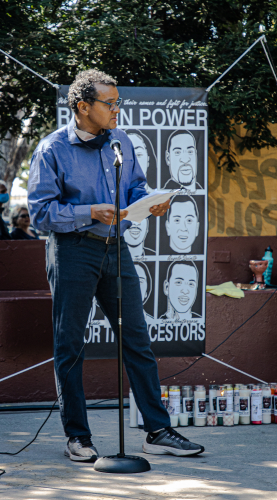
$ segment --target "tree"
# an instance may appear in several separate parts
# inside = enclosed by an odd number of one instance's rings
[[[167,1],[133,0],[79,0],[75,2],[56,0],[35,0],[28,4],[22,0],[3,0],[0,9],[0,47],[54,83],[68,84],[80,70],[95,67],[116,76],[120,85],[185,87],[194,86],[208,87],[240,55],[260,36],[260,25],[264,29],[273,57],[277,61],[276,23],[277,0],[250,0],[246,3],[236,0],[222,0],[219,5],[218,0],[171,0]],[[236,167],[235,151],[230,147],[234,138],[237,147],[251,149],[277,145],[277,139],[270,133],[269,124],[276,122],[276,86],[261,46],[260,43],[211,90],[209,97],[210,109],[209,136],[211,145],[221,152],[221,163],[231,170]],[[13,138],[22,135],[27,140],[39,138],[42,128],[55,118],[55,91],[51,86],[1,55],[0,65],[1,98],[0,105],[1,119],[0,130],[2,139],[9,133]],[[245,123],[246,133],[243,137],[239,136],[236,124]],[[23,133],[24,121],[33,115],[28,131]],[[16,168],[9,174],[11,178],[16,175]]]

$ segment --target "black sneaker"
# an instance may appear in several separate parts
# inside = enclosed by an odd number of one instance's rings
[[[95,462],[99,456],[96,448],[92,444],[90,436],[80,436],[78,437],[74,437],[69,439],[68,441],[66,450],[64,452],[65,456],[67,456],[73,461],[78,461]]]
[[[177,456],[187,456],[196,455],[200,453],[204,452],[204,447],[200,445],[191,442],[185,438],[180,434],[170,427],[166,427],[166,428],[157,433],[148,433],[146,440],[143,445],[143,452],[158,455],[169,454]]]

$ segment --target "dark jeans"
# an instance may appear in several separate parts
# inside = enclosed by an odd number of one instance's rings
[[[86,404],[82,381],[82,370],[84,351],[68,375],[65,387],[64,383],[69,369],[75,362],[84,342],[84,334],[94,294],[102,310],[107,317],[116,336],[117,336],[117,292],[116,288],[117,266],[117,244],[112,244],[105,259],[97,289],[95,290],[100,268],[106,249],[106,243],[73,233],[50,233],[47,245],[46,267],[52,294],[53,304],[54,354],[57,392],[62,394],[59,401],[62,421],[66,436],[72,437],[91,434],[87,419]],[[139,281],[127,245],[122,237],[121,257],[122,261],[122,290],[123,356],[125,366],[137,405],[143,415],[145,432],[151,432],[170,425],[170,419],[161,401],[161,394],[156,361],[150,347],[150,342],[144,318]]]

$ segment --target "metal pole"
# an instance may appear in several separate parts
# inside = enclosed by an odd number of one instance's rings
[[[116,161],[115,165],[116,169],[117,208],[117,300],[118,322],[118,381],[119,403],[119,437],[120,453],[117,455],[121,457],[125,456],[124,449],[124,419],[123,396],[123,357],[122,334],[122,294],[121,271],[121,253],[120,230],[120,189],[119,191],[120,183],[120,164]]]

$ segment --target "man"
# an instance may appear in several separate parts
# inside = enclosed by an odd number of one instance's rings
[[[150,296],[152,291],[152,279],[148,268],[145,263],[141,262],[139,262],[134,265],[139,278],[140,288],[141,292],[142,302],[143,306],[146,303]],[[147,324],[152,323],[154,322],[154,318],[150,315],[144,310],[144,314],[145,320]]]
[[[164,189],[171,189],[182,188],[192,193],[196,191],[196,187],[202,189],[200,185],[196,180],[197,170],[197,159],[196,142],[194,136],[188,131],[174,131],[169,137],[167,143],[166,158],[166,162],[169,167],[171,178],[164,184]]]
[[[188,261],[184,263],[178,263],[174,262],[169,266],[166,279],[164,282],[164,293],[167,297],[167,312],[160,317],[163,319],[174,321],[179,321],[190,320],[198,315],[190,311],[196,299],[198,283],[198,272],[194,263]]]
[[[5,222],[2,217],[2,214],[4,210],[3,204],[7,203],[9,199],[9,195],[7,191],[7,186],[5,182],[6,181],[0,180],[0,240],[10,240],[11,238],[7,227]]]
[[[167,220],[165,223],[166,230],[170,240],[169,244],[172,250],[178,253],[191,253],[191,248],[199,232],[199,215],[196,203],[192,197],[188,196],[175,196],[172,200],[170,207],[167,214]]]
[[[150,158],[147,150],[146,141],[147,139],[149,145],[152,149],[153,155],[156,161],[156,158],[153,147],[149,140],[142,132],[138,130],[135,132],[128,132],[128,129],[126,132],[132,143],[133,144],[135,153],[141,168],[146,178],[147,178],[147,171],[149,167]],[[149,194],[153,191],[148,184],[145,185],[145,189]]]
[[[147,250],[147,253],[155,253],[155,251],[149,248],[144,247],[144,242],[149,230],[149,223],[148,219],[144,219],[141,223],[131,221],[131,226],[126,230],[124,234],[124,238],[127,244],[133,260],[141,257],[145,255],[145,250]]]
[[[110,140],[120,139],[124,159],[120,187],[121,211],[117,216],[122,220],[121,229],[122,236],[131,223],[123,219],[128,213],[125,207],[146,195],[145,178],[135,156],[132,144],[124,132],[116,129],[121,100],[114,79],[102,72],[91,70],[79,73],[69,90],[68,99],[74,114],[69,124],[44,138],[35,150],[31,163],[29,182],[29,205],[33,224],[37,228],[50,231],[47,247],[47,272],[53,299],[54,356],[56,382],[62,421],[68,441],[65,454],[75,461],[95,461],[99,455],[91,440],[91,432],[88,425],[85,399],[82,382],[83,340],[86,324],[94,295],[117,336],[117,259],[115,201],[116,192],[115,183],[114,153],[110,147]],[[123,358],[137,405],[143,416],[147,436],[143,451],[153,453],[193,454],[203,452],[203,447],[186,441],[180,436],[181,442],[173,437],[176,433],[169,426],[169,418],[161,402],[157,365],[152,351],[143,312],[139,282],[127,245],[122,237],[122,266]],[[168,202],[151,208],[153,216],[161,216],[168,208]]]

